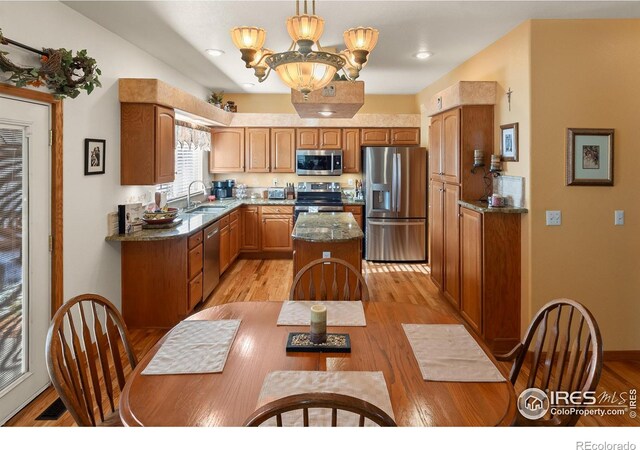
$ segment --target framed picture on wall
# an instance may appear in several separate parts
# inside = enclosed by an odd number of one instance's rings
[[[519,156],[518,154],[519,150],[518,145],[518,123],[512,123],[512,124],[501,125],[501,161],[518,161]]]
[[[105,172],[106,140],[87,138],[89,139],[85,139],[85,175],[89,175],[104,174]]]
[[[567,132],[566,155],[566,186],[613,186],[614,129],[591,129],[569,128]]]

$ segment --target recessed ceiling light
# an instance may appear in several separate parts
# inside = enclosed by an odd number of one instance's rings
[[[332,111],[319,111],[318,113],[323,116],[326,117],[328,117],[334,114],[336,112]]]
[[[420,51],[414,55],[415,58],[423,60],[426,59],[430,58],[433,54],[432,52],[428,51]]]
[[[223,55],[225,53],[223,50],[219,49],[206,49],[205,52],[209,55],[214,57]]]
[[[255,86],[254,83],[247,82],[245,83],[241,83],[241,87],[242,86],[246,88],[251,88]]]

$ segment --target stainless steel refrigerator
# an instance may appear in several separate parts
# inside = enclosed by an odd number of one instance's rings
[[[426,261],[427,178],[427,153],[424,147],[365,147],[363,151],[363,186],[365,193],[366,224],[365,245],[365,259],[371,261]]]

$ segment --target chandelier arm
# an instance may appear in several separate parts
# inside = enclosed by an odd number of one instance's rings
[[[353,82],[354,82],[356,81],[357,80],[349,76],[348,71],[347,73],[346,67],[342,67],[341,70],[348,81]]]
[[[270,67],[266,72],[264,76],[262,77],[258,77],[258,82],[261,83],[265,81],[269,76],[272,70]]]
[[[300,15],[299,12],[299,0],[296,0],[296,15]]]

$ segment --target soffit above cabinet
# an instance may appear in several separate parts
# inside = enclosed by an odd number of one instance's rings
[[[432,116],[439,113],[459,106],[468,105],[494,105],[496,101],[497,82],[493,81],[461,81],[441,91],[429,99],[426,105],[421,105],[423,112],[428,116]]]
[[[233,113],[228,112],[214,106],[178,88],[172,86],[157,79],[120,78],[119,81],[119,99],[121,103],[148,103],[160,105],[179,110],[193,117],[198,117],[206,119],[213,122],[213,125],[229,126],[233,117]]]

